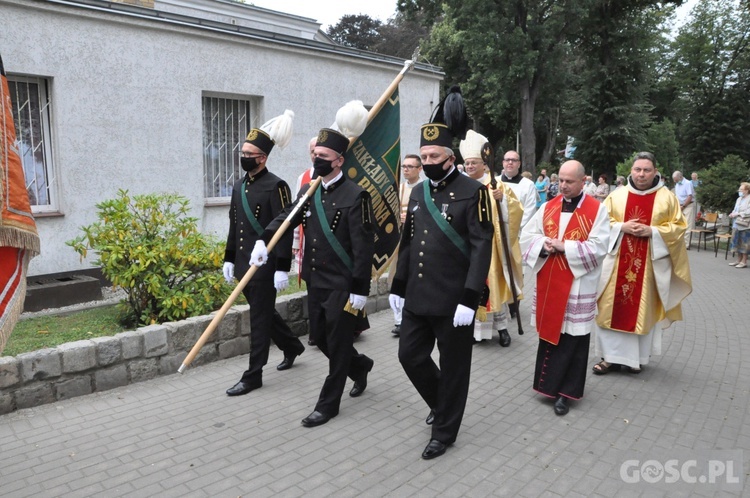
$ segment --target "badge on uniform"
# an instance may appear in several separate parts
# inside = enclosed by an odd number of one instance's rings
[[[442,204],[442,207],[441,214],[444,219],[447,219],[447,210],[449,206],[449,204]]]

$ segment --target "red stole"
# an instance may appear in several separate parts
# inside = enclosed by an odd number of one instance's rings
[[[299,231],[299,249],[296,258],[297,262],[298,280],[298,285],[301,285],[301,281],[302,265],[304,249],[304,230],[302,224],[298,225]],[[300,189],[311,182],[312,171],[309,167],[302,175],[300,185]]]
[[[646,267],[646,260],[649,256],[649,238],[623,234],[618,261],[613,308],[618,312],[613,314],[611,321],[611,329],[626,332],[635,332]],[[645,195],[628,194],[623,222],[634,220],[647,225],[651,224],[653,208],[656,196],[656,192]]]
[[[554,345],[558,344],[562,330],[568,299],[574,278],[564,254],[554,253],[547,257],[547,260],[537,274],[536,303],[536,327],[540,338]],[[584,195],[583,200],[573,213],[561,240],[586,241],[597,215],[600,204],[597,200],[590,196]],[[546,203],[543,220],[544,236],[554,239],[558,239],[563,196]]]

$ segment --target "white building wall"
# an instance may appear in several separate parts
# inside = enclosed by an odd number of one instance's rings
[[[355,56],[281,44],[134,17],[33,0],[0,0],[0,51],[8,74],[51,77],[53,154],[59,214],[36,218],[42,242],[42,255],[31,261],[30,276],[90,268],[93,256],[84,261],[64,242],[81,234],[79,227],[96,221],[95,203],[114,197],[120,188],[135,194],[170,191],[187,197],[203,231],[224,238],[228,227],[228,204],[206,206],[203,189],[202,120],[201,98],[204,92],[217,92],[231,96],[263,96],[259,124],[289,108],[296,113],[294,136],[286,150],[274,149],[269,158],[269,168],[294,187],[298,175],[308,166],[307,143],[319,128],[332,125],[337,109],[350,99],[360,99],[367,105],[373,104],[400,70],[403,64],[369,60]],[[419,70],[410,72],[401,84],[402,154],[418,151],[420,125],[427,121],[438,98],[442,74]]]

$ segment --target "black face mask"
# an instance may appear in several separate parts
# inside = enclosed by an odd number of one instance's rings
[[[332,161],[331,160],[327,160],[321,157],[315,157],[313,165],[315,174],[318,176],[324,177],[330,174],[333,170]]]
[[[258,157],[247,158],[249,157],[240,157],[242,169],[246,172],[250,172],[254,170],[258,167]]]
[[[450,158],[450,156],[443,161],[439,163],[435,164],[423,164],[423,170],[427,178],[433,181],[438,181],[445,177],[447,172],[442,169],[446,163]]]

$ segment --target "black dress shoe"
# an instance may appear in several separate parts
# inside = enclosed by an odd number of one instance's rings
[[[563,396],[558,396],[554,404],[554,410],[555,414],[562,416],[568,413],[569,409],[568,402],[567,398]]]
[[[506,328],[501,330],[499,330],[499,344],[503,347],[509,347],[511,343],[511,338]]]
[[[425,422],[427,425],[431,425],[433,424],[435,419],[435,415],[434,410],[430,410],[430,411],[425,421]]]
[[[365,390],[367,386],[367,378],[368,374],[372,369],[374,364],[373,360],[368,358],[369,362],[362,375],[355,381],[353,386],[349,394],[352,397],[357,397],[361,395]]]
[[[300,422],[304,427],[313,427],[317,426],[322,425],[328,422],[332,417],[329,416],[317,411],[314,411]]]
[[[247,394],[256,389],[261,387],[263,383],[251,383],[245,382],[241,380],[232,387],[227,390],[226,393],[229,396],[237,396]]]
[[[399,337],[400,335],[400,324],[396,324],[392,330],[391,332],[394,337]]]
[[[277,370],[281,371],[290,369],[293,365],[295,360],[298,355],[291,356],[287,356],[285,355],[283,360],[276,366]]]
[[[422,454],[422,458],[427,460],[435,458],[445,453],[447,445],[435,439],[431,439],[427,446],[425,448]]]

